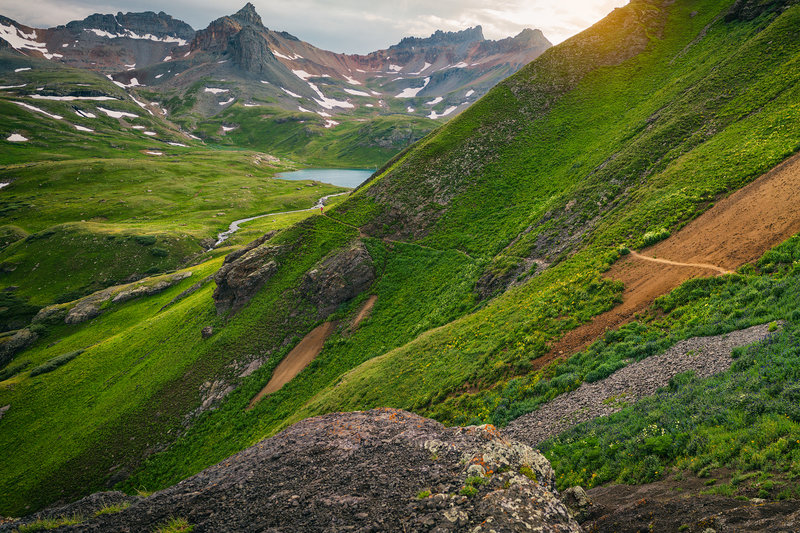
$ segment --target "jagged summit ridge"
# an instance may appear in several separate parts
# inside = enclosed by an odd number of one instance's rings
[[[395,48],[413,47],[436,46],[444,44],[459,44],[485,41],[481,24],[461,31],[446,32],[442,30],[436,30],[430,37],[405,37],[397,44],[390,47],[390,49]]]
[[[262,20],[260,16],[256,11],[255,6],[250,1],[237,12],[230,17],[243,24],[250,24],[258,26],[263,26]]]
[[[119,12],[115,15],[95,13],[82,20],[69,22],[64,26],[58,26],[76,32],[94,29],[104,31],[114,35],[124,35],[128,31],[138,34],[149,34],[159,37],[172,36],[187,40],[191,39],[195,32],[190,25],[169,15],[162,11],[158,13],[148,11],[144,12],[131,12],[125,13]]]

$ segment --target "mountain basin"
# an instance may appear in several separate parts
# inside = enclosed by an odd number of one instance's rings
[[[375,170],[371,169],[346,169],[324,168],[312,168],[280,173],[274,177],[287,180],[311,180],[349,188],[355,188],[369,178]]]

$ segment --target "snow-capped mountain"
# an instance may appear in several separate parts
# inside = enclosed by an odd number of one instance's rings
[[[476,100],[498,82],[518,70],[552,45],[539,30],[525,30],[515,37],[497,41],[485,40],[480,26],[457,32],[438,31],[428,38],[407,37],[394,46],[365,55],[351,55],[322,50],[288,33],[267,29],[250,2],[236,13],[211,22],[207,28],[196,32],[187,24],[161,12],[97,15],[45,30],[28,27],[0,17],[0,38],[21,53],[99,71],[126,88],[145,85],[149,90],[193,98],[193,111],[209,117],[240,101],[245,106],[268,105],[288,111],[316,113],[334,127],[333,116],[347,114],[400,114],[432,118],[450,117]],[[198,92],[196,83],[204,79],[207,86]]]

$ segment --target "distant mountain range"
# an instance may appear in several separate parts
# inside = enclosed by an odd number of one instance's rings
[[[407,37],[394,46],[365,55],[349,55],[322,50],[288,33],[267,29],[250,2],[235,14],[217,19],[200,31],[162,12],[97,14],[53,28],[35,29],[0,16],[0,44],[29,56],[38,56],[70,66],[98,71],[126,89],[145,87],[148,93],[167,101],[177,96],[166,109],[185,115],[213,117],[238,102],[244,107],[267,106],[286,111],[317,114],[326,128],[337,126],[343,118],[359,116],[361,121],[380,115],[399,115],[435,119],[451,117],[479,98],[498,82],[520,69],[552,45],[539,30],[526,29],[514,37],[496,41],[485,39],[480,25],[460,32],[436,32],[428,38]]]

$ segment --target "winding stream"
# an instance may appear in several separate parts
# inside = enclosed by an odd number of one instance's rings
[[[216,248],[237,231],[239,230],[241,224],[264,217],[303,212],[310,211],[323,207],[329,198],[342,195],[348,194],[352,191],[345,191],[345,192],[328,195],[321,197],[314,206],[306,209],[295,210],[262,214],[251,217],[241,219],[234,221],[229,225],[229,229],[218,234],[217,240],[211,248],[211,249]]]

